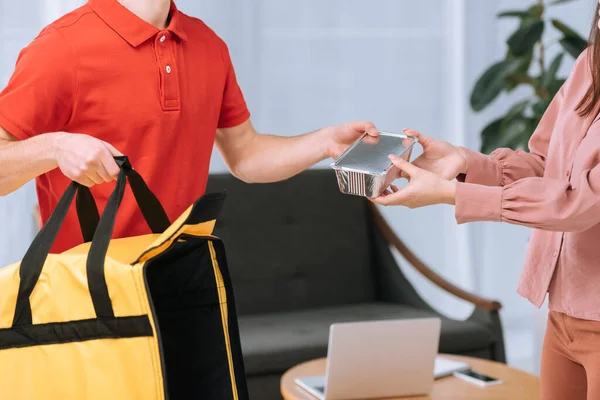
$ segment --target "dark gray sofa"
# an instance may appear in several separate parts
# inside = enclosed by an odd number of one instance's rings
[[[340,194],[332,170],[310,170],[282,183],[247,185],[229,175],[210,175],[208,192],[227,190],[228,198],[215,232],[225,243],[236,299],[244,358],[251,398],[259,400],[281,399],[279,392],[280,377],[289,368],[299,363],[326,355],[330,324],[335,322],[439,316],[443,319],[440,352],[475,356],[505,362],[502,328],[499,316],[500,304],[466,292],[450,284],[422,263],[397,237],[373,204],[362,198]],[[408,262],[438,286],[476,306],[473,314],[467,321],[457,321],[442,317],[423,301],[401,272],[390,248],[395,246]]]

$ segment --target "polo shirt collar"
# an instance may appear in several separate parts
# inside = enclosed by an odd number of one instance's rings
[[[131,45],[135,48],[157,34],[160,30],[156,27],[140,18],[121,4],[116,0],[89,0],[88,4],[99,17],[112,29]],[[181,14],[172,0],[171,2],[170,15],[170,22],[166,30],[171,32],[182,40],[188,40],[182,27]]]

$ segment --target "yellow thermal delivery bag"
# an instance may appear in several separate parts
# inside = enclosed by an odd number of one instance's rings
[[[125,157],[116,157],[121,169],[116,185],[100,218],[90,190],[73,182],[65,192],[47,223],[43,226],[20,263],[0,269],[0,400],[193,400],[248,399],[234,299],[223,244],[211,234],[226,194],[222,193],[204,195],[172,224],[157,199]],[[128,181],[139,207],[154,234],[111,240],[114,224]],[[86,243],[61,254],[49,254],[53,242],[76,194],[79,220]]]

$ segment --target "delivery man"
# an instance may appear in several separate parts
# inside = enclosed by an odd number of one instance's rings
[[[212,150],[215,144],[233,175],[247,182],[271,182],[286,179],[329,157],[336,157],[365,132],[378,135],[371,123],[356,122],[323,129],[298,137],[282,137],[257,133],[250,122],[250,114],[238,84],[226,44],[201,21],[180,12],[171,0],[89,0],[89,2],[46,27],[19,55],[14,73],[0,96],[0,195],[7,195],[35,177],[42,222],[47,221],[59,198],[72,180],[91,188],[101,211],[114,187],[102,184],[113,181],[119,172],[113,157],[125,153],[158,197],[172,221],[205,192]],[[132,236],[148,233],[146,224],[132,197],[127,196],[120,209],[114,237]],[[82,238],[75,213],[72,209],[53,247],[53,252],[61,252],[81,243]]]

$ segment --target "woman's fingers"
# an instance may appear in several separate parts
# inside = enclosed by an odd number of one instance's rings
[[[433,142],[433,139],[415,130],[411,129],[405,129],[404,131],[407,135],[412,136],[417,138],[419,143],[421,144],[421,146],[425,148]]]
[[[393,206],[391,205],[402,206],[407,205],[407,201],[409,198],[411,189],[408,187],[406,187],[401,190],[397,189],[395,192],[384,196],[380,196],[371,200],[375,203],[384,206]]]
[[[408,178],[419,172],[419,168],[415,166],[409,162],[399,157],[392,155],[388,156],[392,162],[401,172],[401,176],[405,176]]]

